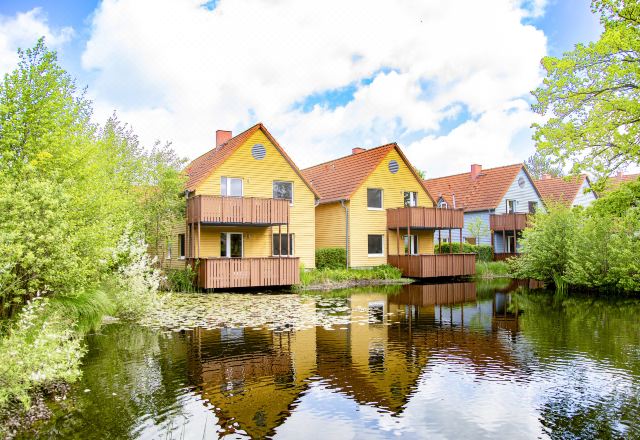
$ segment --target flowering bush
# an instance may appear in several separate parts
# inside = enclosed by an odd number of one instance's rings
[[[59,381],[74,382],[80,375],[80,361],[85,352],[71,319],[56,309],[49,307],[48,299],[37,297],[25,306],[18,319],[5,338],[0,339],[0,408],[4,408],[10,401],[18,401],[28,408],[30,404],[29,391],[35,387]]]
[[[158,302],[158,290],[162,282],[164,281],[160,271],[155,265],[157,257],[151,257],[147,252],[147,246],[141,234],[132,233],[129,227],[120,239],[115,249],[112,250],[110,264],[113,270],[115,281],[113,292],[115,307],[115,314],[119,317],[130,319],[138,318]]]

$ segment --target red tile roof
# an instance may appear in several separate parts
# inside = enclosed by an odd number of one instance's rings
[[[240,133],[233,137],[226,142],[220,145],[195,159],[186,167],[184,171],[187,176],[186,189],[192,191],[209,176],[223,163],[248,139],[258,130],[262,130],[265,135],[271,142],[314,194],[319,199],[319,195],[304,177],[299,169],[261,122]]]
[[[447,203],[449,207],[454,207],[453,194],[456,200],[455,206],[466,211],[483,211],[497,208],[522,168],[528,173],[523,163],[516,164],[481,170],[480,174],[475,179],[471,178],[471,172],[425,180],[425,185],[432,196],[437,198],[442,197]]]
[[[576,197],[580,194],[580,190],[586,179],[588,183],[588,177],[585,175],[581,175],[570,178],[556,177],[549,177],[534,181],[535,184],[545,203],[560,203],[566,206],[570,207]]]
[[[415,170],[396,143],[391,143],[343,157],[302,170],[303,174],[321,196],[321,203],[328,203],[340,200],[349,200],[357,190],[393,148],[397,151],[419,182],[425,187]]]
[[[619,175],[610,176],[609,179],[612,184],[615,185],[626,182],[638,180],[639,177],[640,179],[640,174],[617,174]]]

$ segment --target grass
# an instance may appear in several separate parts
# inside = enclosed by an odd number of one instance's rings
[[[402,279],[402,275],[399,269],[388,265],[383,265],[368,269],[323,269],[319,270],[315,269],[309,271],[301,270],[299,288],[302,288],[315,285],[327,285],[368,280],[398,280]]]
[[[484,279],[503,278],[511,278],[510,270],[508,264],[502,261],[491,262],[478,261],[476,264],[476,278]]]

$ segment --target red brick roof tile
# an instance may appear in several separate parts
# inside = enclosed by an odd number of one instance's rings
[[[585,179],[588,181],[588,177],[585,175],[580,175],[571,178],[555,177],[549,177],[534,181],[535,184],[545,203],[560,203],[568,207],[572,206],[573,201],[579,194]]]
[[[471,178],[471,172],[425,180],[425,185],[432,196],[436,198],[443,197],[449,207],[454,207],[453,194],[456,200],[455,206],[466,211],[479,211],[495,209],[502,200],[521,169],[525,169],[523,163],[516,164],[481,170],[480,174],[474,179]]]

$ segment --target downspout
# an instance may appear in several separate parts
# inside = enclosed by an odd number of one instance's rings
[[[350,265],[349,262],[349,208],[346,206],[344,198],[343,200],[340,200],[340,202],[345,211],[345,235],[346,257],[346,268],[348,269]]]

